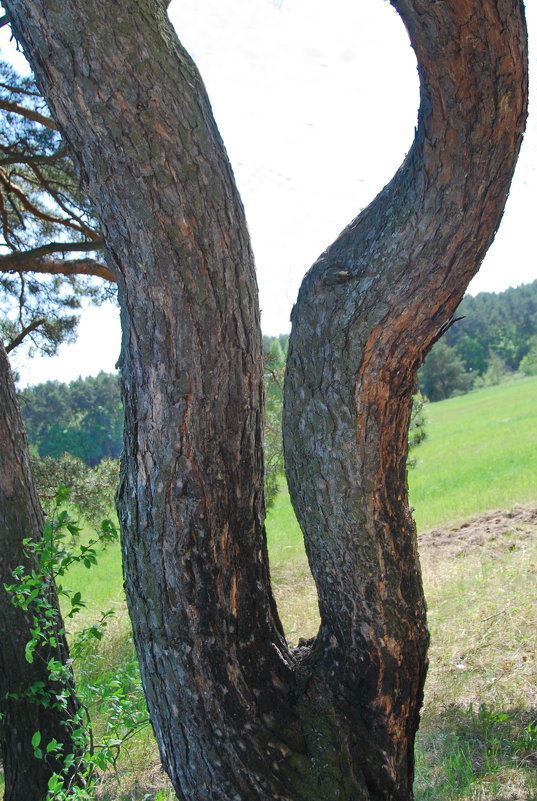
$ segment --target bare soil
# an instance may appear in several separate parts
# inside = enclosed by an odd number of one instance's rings
[[[434,528],[419,534],[420,551],[427,552],[430,557],[442,558],[469,554],[478,549],[487,551],[489,555],[520,547],[537,537],[537,507],[529,507],[517,505],[511,510],[498,510],[485,513],[463,522],[454,523],[446,527]]]

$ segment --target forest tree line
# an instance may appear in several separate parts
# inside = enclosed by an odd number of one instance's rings
[[[498,293],[482,292],[475,296],[465,295],[454,316],[459,318],[433,347],[419,373],[420,390],[429,401],[436,401],[477,388],[499,383],[517,372],[527,375],[537,375],[537,281]]]
[[[433,347],[419,373],[421,394],[430,401],[435,401],[482,386],[497,383],[517,371],[528,375],[537,374],[537,281],[498,293],[481,293],[474,297],[465,296],[454,317],[461,317]],[[41,457],[57,457],[67,452],[93,467],[104,459],[119,457],[122,447],[123,415],[118,376],[101,372],[98,376],[78,379],[68,384],[50,381],[22,390],[19,395],[31,447]],[[288,338],[287,334],[278,336],[263,336],[265,358],[265,387],[267,402],[266,431],[266,460],[270,471],[272,465],[275,476],[281,473],[283,466],[280,431],[284,368]]]

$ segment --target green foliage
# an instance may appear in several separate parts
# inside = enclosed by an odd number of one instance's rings
[[[456,393],[463,393],[469,390],[472,384],[472,376],[466,370],[462,360],[455,349],[443,341],[439,341],[431,350],[419,372],[419,378],[420,388],[426,398],[432,402],[445,399]]]
[[[140,678],[138,665],[131,634],[124,642],[124,646],[119,654],[114,654],[118,659],[111,665],[107,663],[106,646],[101,642],[105,629],[100,629],[99,634],[88,633],[88,629],[83,629],[77,636],[76,640],[80,645],[75,662],[78,695],[83,703],[91,712],[93,720],[100,722],[94,724],[94,731],[100,737],[95,756],[97,766],[104,771],[111,762],[115,765],[123,745],[148,723],[148,715]]]
[[[442,340],[434,345],[420,373],[420,389],[430,401],[440,400],[476,387],[491,386],[504,380],[519,369],[527,375],[537,374],[528,370],[537,370],[529,365],[535,364],[536,357],[525,358],[532,348],[537,336],[537,282],[506,290],[501,293],[481,293],[474,297],[465,296],[454,315],[461,318],[447,331]]]
[[[533,376],[537,375],[537,336],[532,338],[529,349],[525,356],[522,359],[519,366],[520,371],[527,376]]]
[[[279,338],[264,337],[264,373],[265,395],[264,444],[265,488],[265,500],[267,509],[273,505],[284,470],[282,430],[283,385],[285,372],[285,356]]]
[[[478,389],[485,387],[498,385],[512,375],[512,371],[508,368],[504,359],[495,352],[490,352],[485,372],[481,376],[477,376],[474,382],[474,388]]]
[[[55,503],[56,488],[61,485],[70,487],[69,502],[88,523],[98,526],[100,520],[109,515],[114,505],[114,499],[119,479],[119,464],[117,460],[105,459],[92,468],[80,459],[67,453],[57,458],[49,457],[32,457],[32,470],[36,487],[43,506],[47,509]]]
[[[116,459],[122,451],[123,427],[123,411],[118,376],[101,372],[95,377],[81,378],[68,384],[51,381],[23,390],[18,396],[30,444],[40,457],[60,457],[66,452],[90,465],[94,466],[104,459]]]
[[[98,304],[110,296],[110,290],[91,277],[78,275],[47,275],[34,268],[44,266],[51,252],[67,253],[71,250],[91,251],[101,247],[100,236],[92,207],[82,190],[79,178],[33,79],[17,75],[8,63],[0,62],[0,257],[11,258],[0,274],[0,334],[8,351],[19,345],[23,340],[30,343],[29,354],[39,351],[50,355],[55,354],[60,343],[74,340],[78,321],[78,312],[84,299]]]
[[[97,771],[115,765],[122,745],[138,728],[148,723],[136,671],[131,670],[120,667],[117,671],[99,676],[91,685],[86,683],[83,704],[71,719],[70,725],[74,748],[72,753],[63,753],[63,745],[55,739],[43,743],[41,732],[37,731],[30,735],[35,758],[42,759],[53,752],[63,767],[50,778],[47,801],[91,800],[97,779]],[[25,659],[30,662],[47,651],[47,646],[56,647],[59,636],[64,634],[63,623],[56,606],[50,600],[49,588],[54,584],[60,597],[64,599],[65,619],[73,619],[85,606],[81,591],[74,592],[66,588],[63,582],[73,565],[83,565],[87,570],[97,564],[98,548],[117,541],[117,528],[110,519],[103,520],[96,534],[85,542],[79,541],[80,527],[63,506],[69,498],[69,491],[61,485],[54,498],[41,540],[25,539],[23,543],[31,568],[20,566],[13,571],[14,583],[5,587],[14,605],[32,613],[31,639],[25,645]],[[47,660],[48,683],[36,682],[16,697],[31,698],[34,702],[47,707],[61,707],[68,710],[67,700],[74,692],[72,662],[87,662],[93,643],[102,641],[113,611],[104,611],[96,622],[79,630],[70,645],[71,658],[65,664],[52,657]],[[100,702],[106,723],[97,743],[88,713],[88,705]],[[76,786],[72,780],[73,774],[83,777],[83,786]]]

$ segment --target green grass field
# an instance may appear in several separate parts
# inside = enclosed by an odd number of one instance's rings
[[[500,518],[496,532],[482,545],[459,532],[460,547],[455,549],[448,529],[432,545],[426,535],[420,547],[431,634],[430,667],[417,753],[416,801],[537,801],[537,530]],[[416,450],[417,467],[410,472],[410,490],[419,532],[469,518],[492,509],[510,509],[517,504],[537,505],[537,377],[490,388],[428,406],[428,439]],[[74,567],[69,576],[74,591],[80,589],[87,604],[75,626],[88,625],[100,612],[112,608],[118,612],[106,637],[76,670],[80,686],[94,685],[97,673],[120,671],[135,687],[136,675],[129,625],[123,598],[119,546],[113,545],[102,554],[97,568]],[[286,492],[283,487],[266,520],[272,577],[280,612],[290,641],[315,634],[318,623],[316,596],[304,553],[301,534]],[[114,772],[106,775],[98,795],[99,801],[163,801],[175,798],[159,769],[157,750],[150,731],[146,728],[130,741]],[[98,731],[101,724],[101,706],[91,707]]]
[[[410,496],[419,530],[448,521],[460,520],[487,510],[510,507],[515,503],[525,503],[537,500],[537,378],[528,378],[477,391],[427,406],[426,414],[428,418],[427,439],[416,451],[418,463],[415,469],[409,472]]]
[[[481,390],[427,406],[427,438],[416,451],[417,466],[409,472],[410,497],[419,531],[441,524],[464,519],[488,510],[511,507],[516,504],[537,501],[537,377]],[[286,491],[283,487],[267,517],[267,532],[271,562],[276,565],[303,558],[302,536]],[[113,548],[104,553],[98,571],[77,567],[73,572],[73,581],[85,588],[87,596],[95,606],[118,603],[122,597],[122,579],[118,548]]]
[[[528,378],[474,392],[426,406],[427,438],[416,450],[417,466],[409,472],[410,498],[418,528],[422,530],[444,523],[465,519],[488,510],[511,507],[515,504],[537,501],[537,378]],[[302,553],[302,538],[286,492],[283,488],[266,520],[271,558],[278,563]]]

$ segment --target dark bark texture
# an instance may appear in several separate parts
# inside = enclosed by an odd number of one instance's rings
[[[65,708],[59,709],[39,703],[39,682],[45,692],[60,692],[66,688],[50,682],[47,663],[52,658],[66,665],[69,655],[66,641],[62,631],[58,601],[54,586],[51,582],[46,590],[49,604],[57,610],[57,647],[37,648],[31,665],[25,658],[25,646],[32,638],[32,613],[13,606],[4,585],[14,583],[13,570],[21,564],[31,570],[34,566],[23,547],[22,540],[26,538],[41,539],[43,527],[43,516],[32,478],[26,436],[16,398],[10,366],[4,349],[0,342],[0,628],[2,632],[0,654],[0,736],[5,783],[5,801],[42,801],[47,796],[49,778],[63,767],[51,753],[42,759],[36,759],[31,741],[33,734],[40,731],[44,746],[54,738],[63,745],[63,754],[76,753],[71,737],[73,717],[79,709],[73,690],[68,696]],[[35,693],[29,697],[27,691],[33,686]]]
[[[412,798],[413,747],[426,668],[427,633],[414,526],[408,505],[405,473],[406,437],[416,370],[437,332],[450,317],[492,239],[500,219],[520,145],[526,110],[526,37],[520,0],[393,0],[410,33],[420,67],[422,99],[415,144],[395,178],[314,265],[306,277],[295,309],[286,391],[286,447],[291,489],[319,593],[322,626],[314,642],[294,650],[286,645],[271,595],[263,524],[261,350],[255,276],[243,211],[200,77],[169,25],[162,2],[155,0],[4,0],[17,36],[31,60],[49,106],[80,167],[102,223],[110,268],[118,278],[123,327],[121,366],[126,413],[125,457],[119,498],[127,594],[147,698],[164,765],[183,801],[406,801]]]

